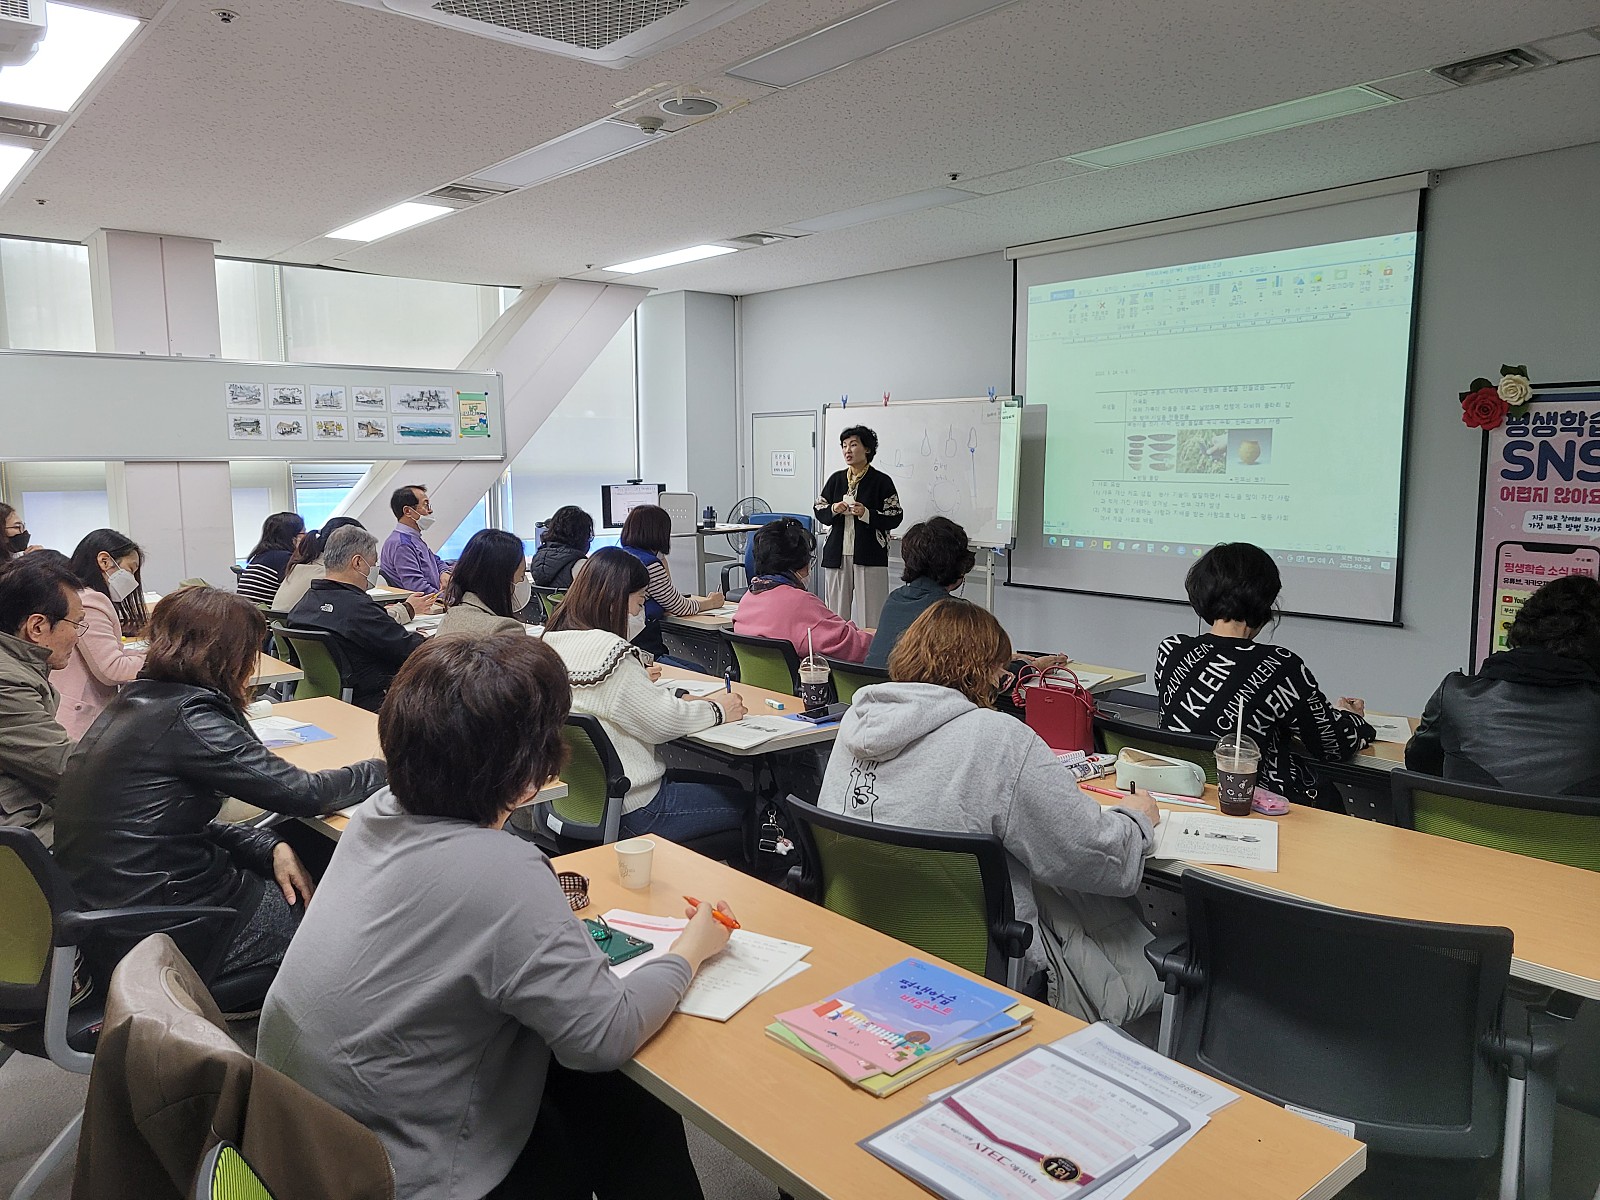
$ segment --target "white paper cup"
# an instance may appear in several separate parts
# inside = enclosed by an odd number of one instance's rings
[[[616,842],[619,877],[622,886],[631,889],[647,889],[651,884],[654,842],[647,838],[635,838]]]

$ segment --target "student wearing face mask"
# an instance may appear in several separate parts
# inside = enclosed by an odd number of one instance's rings
[[[422,485],[408,485],[397,489],[391,494],[390,507],[398,523],[383,544],[381,559],[382,576],[393,586],[419,593],[439,593],[448,588],[450,577],[448,566],[420,536],[435,523],[427,490]]]
[[[31,537],[21,516],[12,506],[0,502],[0,565],[29,550]]]
[[[627,837],[655,834],[679,842],[739,828],[752,802],[747,794],[706,773],[667,771],[655,748],[680,737],[745,717],[739,694],[721,690],[705,698],[679,697],[652,682],[659,674],[646,653],[627,639],[630,618],[642,615],[649,578],[644,564],[623,549],[606,547],[592,554],[546,626],[545,641],[565,662],[572,686],[572,712],[597,717],[614,745],[631,786],[625,798],[621,832]]]
[[[142,554],[135,542],[113,529],[98,529],[83,537],[70,558],[84,612],[85,627],[65,666],[52,672],[51,681],[62,696],[57,718],[74,740],[80,738],[123,685],[133,680],[145,664],[145,650],[124,645],[124,631],[132,632],[124,616],[133,597],[138,597],[142,614],[142,598],[137,574],[142,565]],[[145,621],[137,619],[140,632]]]
[[[377,582],[379,567],[376,537],[359,526],[345,526],[329,537],[323,557],[325,577],[313,580],[285,623],[289,626],[324,630],[334,635],[348,660],[353,703],[377,712],[392,679],[407,657],[425,641],[420,635],[396,624],[366,592]]]
[[[473,535],[466,545],[453,573],[446,600],[448,609],[437,630],[437,636],[468,634],[485,635],[502,632],[523,632],[527,627],[513,615],[527,607],[532,595],[521,538],[502,529],[484,529]]]

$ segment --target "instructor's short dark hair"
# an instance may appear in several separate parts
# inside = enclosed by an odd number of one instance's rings
[[[1568,575],[1544,584],[1523,603],[1507,634],[1507,643],[1510,648],[1539,647],[1559,656],[1579,660],[1600,671],[1600,582],[1584,575]]]
[[[766,524],[755,533],[752,557],[757,575],[794,574],[808,565],[815,550],[816,537],[795,517],[785,517]]]
[[[1282,584],[1278,566],[1267,552],[1250,543],[1224,543],[1215,546],[1192,565],[1185,578],[1185,588],[1192,607],[1204,622],[1241,621],[1254,630],[1264,627],[1273,619]]]
[[[839,441],[841,445],[851,437],[857,438],[861,443],[869,463],[875,459],[879,444],[878,438],[874,431],[864,426],[858,425],[846,428],[841,432]]]
[[[960,525],[943,516],[934,516],[911,527],[903,539],[901,550],[904,567],[901,578],[907,582],[920,578],[929,578],[938,586],[947,588],[968,574],[975,566],[975,554],[969,549],[967,533]]]
[[[390,787],[402,807],[412,815],[450,818],[487,826],[562,769],[565,756],[561,733],[571,706],[571,690],[563,660],[546,643],[519,633],[433,638],[410,655],[394,679],[379,714],[379,735]]]

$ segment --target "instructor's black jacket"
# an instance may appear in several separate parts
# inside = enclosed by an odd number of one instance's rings
[[[102,909],[136,905],[235,906],[241,923],[252,914],[272,871],[272,853],[279,840],[271,831],[216,822],[223,798],[230,796],[267,810],[301,817],[329,813],[360,802],[386,782],[386,768],[378,759],[312,774],[267,751],[232,702],[212,688],[140,679],[127,684],[94,722],[70,757],[57,796],[54,854],[87,908]],[[180,921],[167,928],[148,927],[125,938],[101,938],[90,947],[98,977],[149,932],[168,932],[198,970],[206,971],[234,933],[227,922],[204,924]]]
[[[323,630],[335,635],[348,660],[353,704],[371,711],[378,711],[392,679],[407,657],[424,642],[422,636],[401,626],[361,588],[326,578],[313,580],[307,592],[290,613],[287,625]]]
[[[854,565],[864,567],[887,566],[889,533],[903,521],[904,515],[892,478],[871,466],[859,483],[855,499],[868,510],[868,517],[857,520],[853,554]],[[830,570],[841,567],[846,517],[832,512],[832,505],[846,497],[848,471],[840,470],[831,475],[814,505],[815,518],[830,528],[823,552],[822,565]]]
[[[1488,656],[1475,677],[1454,672],[1447,676],[1428,703],[1418,728],[1406,749],[1406,767],[1453,780],[1540,795],[1600,796],[1600,674],[1587,664],[1537,647],[1522,647]]]

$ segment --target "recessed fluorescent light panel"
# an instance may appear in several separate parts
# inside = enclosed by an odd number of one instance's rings
[[[375,240],[417,225],[454,210],[442,205],[406,201],[328,233],[327,238],[363,242]]]
[[[70,111],[141,24],[135,18],[59,3],[46,4],[48,27],[46,36],[31,60],[23,65],[0,68],[0,102],[60,112]]]
[[[1326,120],[1395,102],[1392,98],[1361,85],[1313,96],[1083,153],[1064,156],[1068,161],[1104,168],[1118,167]]]
[[[14,180],[33,156],[35,151],[31,149],[10,145],[0,144],[0,194]]]
[[[934,188],[840,211],[807,220],[787,224],[784,228],[816,233],[827,232],[877,220],[978,198],[974,193],[953,188]]]
[[[604,268],[608,272],[627,274],[641,273],[736,252],[734,247],[706,244],[665,253]]]
[[[1006,6],[1012,0],[887,0],[870,8],[728,68],[725,74],[776,88],[786,88]]]
[[[519,188],[530,187],[589,167],[626,153],[650,142],[661,140],[664,135],[647,133],[636,125],[607,119],[603,119],[567,133],[484,170],[473,172],[472,179]]]

